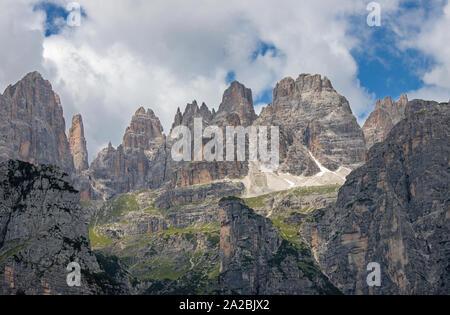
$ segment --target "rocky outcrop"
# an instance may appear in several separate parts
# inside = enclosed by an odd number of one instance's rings
[[[130,125],[126,130],[123,138],[122,145],[124,149],[135,149],[152,150],[152,144],[160,145],[164,140],[163,129],[159,119],[150,108],[146,110],[142,107],[140,107],[132,118]]]
[[[203,202],[208,199],[217,199],[228,196],[241,195],[244,191],[244,185],[241,183],[230,183],[221,182],[217,183],[213,183],[208,185],[203,185],[184,188],[172,189],[164,190],[162,194],[155,200],[154,205],[159,209],[165,209],[187,204]]]
[[[20,161],[10,161],[0,163],[0,294],[88,294],[119,293],[123,292],[113,279],[109,278],[99,266],[96,258],[90,249],[88,229],[85,216],[79,204],[79,195],[68,182],[68,175],[56,168],[45,165],[34,166]],[[77,262],[81,268],[81,286],[69,287],[66,282],[66,278],[69,273],[66,269],[70,262]]]
[[[212,184],[167,190],[163,189],[124,194],[107,201],[92,211],[91,221],[94,232],[114,241],[119,241],[124,238],[144,236],[148,234],[162,232],[170,230],[194,229],[203,225],[216,225],[220,219],[217,209],[218,200],[224,196],[239,195],[243,192],[243,185],[239,183],[214,183]],[[97,244],[93,245],[97,249]]]
[[[279,82],[275,88],[273,94],[274,98],[273,103],[264,108],[259,117],[253,124],[267,126],[280,126],[280,171],[296,175],[310,176],[320,172],[320,167],[313,159],[317,159],[327,170],[335,171],[342,167],[353,169],[363,163],[366,153],[364,135],[355,118],[346,99],[335,91],[328,78],[317,75],[302,74],[295,80],[291,78],[286,78]]]
[[[195,185],[210,183],[219,180],[241,178],[248,174],[248,162],[238,162],[240,161],[232,162],[225,161],[221,162],[193,162],[185,164],[173,171],[170,181],[171,187],[185,187]]]
[[[269,219],[256,214],[239,199],[234,197],[223,198],[219,203],[219,211],[221,223],[220,240],[220,269],[219,284],[224,293],[233,294],[256,295],[279,294],[335,294],[340,293],[318,269],[313,260],[309,249],[302,247],[298,247],[279,237],[279,231]]]
[[[191,130],[192,148],[194,148],[194,118],[202,118],[203,130],[210,125],[216,125],[222,128],[225,136],[225,127],[230,125],[235,126],[242,125],[247,126],[251,125],[256,118],[253,105],[251,90],[238,82],[233,82],[230,86],[224,93],[222,102],[217,113],[210,111],[204,102],[199,108],[196,101],[187,105],[183,114],[178,108],[172,128],[182,125],[186,126]],[[194,161],[188,162],[176,162],[168,160],[169,165],[168,169],[172,170],[169,180],[172,187],[184,187],[192,185],[203,184],[218,180],[241,178],[248,174],[248,163],[236,161],[228,162],[227,161],[219,162]],[[169,138],[168,147],[172,146],[174,141]],[[203,138],[203,145],[212,139]]]
[[[449,186],[450,179],[449,168],[449,143],[450,109],[449,104],[415,100],[407,104],[405,114],[406,118],[397,124],[388,135],[386,140],[373,146],[368,155],[368,160],[366,164],[349,175],[344,186],[340,189],[336,206],[320,213],[312,223],[303,225],[302,230],[307,235],[321,268],[341,291],[347,294],[448,294],[449,290],[450,251],[449,244],[450,227]],[[368,274],[367,267],[372,261],[381,265],[381,287],[369,287],[366,280]]]
[[[137,292],[148,294],[208,294],[217,293],[218,287],[219,225],[218,201],[221,197],[244,192],[242,183],[223,182],[176,189],[161,189],[123,194],[98,205],[91,220],[91,234],[97,235],[96,239],[110,241],[94,242],[92,244],[97,253],[117,256],[121,264],[128,266],[130,274],[135,278]]]
[[[125,132],[122,144],[115,148],[110,144],[98,154],[92,163],[89,172],[91,188],[95,197],[103,199],[108,199],[118,194],[140,189],[146,189],[160,187],[165,181],[167,177],[166,172],[166,161],[167,157],[165,136],[162,133],[162,127],[159,120],[155,115],[152,110],[141,108],[137,110]]]
[[[386,97],[383,101],[378,100],[374,110],[370,115],[363,126],[363,130],[368,150],[376,143],[384,141],[392,128],[405,117],[405,108],[408,101],[406,94],[403,94],[397,102],[392,102],[391,97]]]
[[[65,122],[63,116],[63,109],[58,95],[53,91],[50,83],[37,72],[33,72],[28,74],[16,84],[8,86],[0,98],[0,160],[16,159],[36,164],[52,164],[60,167],[69,173],[73,171],[73,161],[65,131]]]
[[[175,127],[180,126],[184,126],[188,127],[191,133],[193,137],[194,123],[194,118],[201,118],[202,120],[203,127],[207,127],[211,122],[214,116],[205,103],[202,103],[201,107],[199,107],[197,101],[194,100],[192,103],[188,103],[182,115],[180,108],[178,108],[172,126],[171,132]]]
[[[250,126],[257,117],[254,110],[252,95],[252,91],[239,82],[234,81],[226,91],[224,92],[222,101],[217,112],[214,117],[216,124],[225,126],[228,125],[235,125]]]
[[[2,138],[0,142],[0,156],[4,159],[15,158],[37,164],[50,163],[61,167],[72,176],[72,183],[81,193],[82,200],[95,199],[107,199],[118,194],[141,189],[159,188],[166,184],[175,188],[208,183],[218,180],[245,178],[249,173],[249,161],[238,162],[174,161],[171,157],[171,149],[176,140],[165,137],[160,121],[151,109],[138,108],[124,134],[122,144],[115,148],[110,145],[99,152],[89,168],[82,120],[80,115],[74,117],[67,141],[64,131],[65,127],[61,105],[57,96],[51,89],[51,85],[37,73],[31,73],[16,85],[8,87],[0,100],[6,113],[1,118]],[[267,106],[258,120],[254,110],[251,90],[236,81],[225,91],[218,112],[212,111],[204,103],[199,107],[196,101],[187,105],[183,115],[179,109],[175,116],[172,129],[180,124],[189,127],[193,133],[194,118],[202,118],[203,126],[217,125],[223,129],[225,136],[225,126],[249,126],[253,124],[264,126],[281,126],[280,138],[281,172],[296,175],[310,176],[321,173],[327,168],[326,173],[346,174],[364,158],[365,150],[360,130],[346,100],[333,89],[328,79],[318,76],[302,75],[295,81],[289,78],[281,81],[274,90],[274,105]],[[203,138],[203,146],[212,139]]]
[[[84,128],[81,114],[76,114],[78,115],[73,116],[71,129],[70,127],[68,137],[70,151],[72,155],[75,170],[80,172],[88,169],[88,154],[86,144],[86,140],[84,134]]]

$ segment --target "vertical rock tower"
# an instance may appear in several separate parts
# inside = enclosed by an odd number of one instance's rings
[[[65,131],[65,121],[59,96],[54,92],[49,81],[43,79],[39,72],[31,72],[14,85],[9,85],[0,97],[0,160],[16,159],[36,164],[50,164],[58,166],[70,173],[74,170],[73,161]]]
[[[69,131],[68,138],[70,149],[73,159],[74,167],[76,171],[83,171],[89,168],[88,161],[88,154],[86,144],[86,140],[84,134],[84,128],[81,114],[76,114],[78,115],[73,116],[71,129],[70,127]]]

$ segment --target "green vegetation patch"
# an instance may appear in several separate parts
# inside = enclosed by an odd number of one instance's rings
[[[93,248],[94,248],[98,249],[106,247],[112,243],[112,240],[105,237],[101,234],[96,231],[94,227],[90,227],[89,230],[89,237],[92,249]]]
[[[216,263],[212,269],[208,274],[208,279],[210,280],[217,279],[220,273],[220,263]]]
[[[127,213],[139,210],[139,206],[134,194],[124,194],[107,201],[101,208],[98,212],[91,220],[91,225],[95,225],[102,224],[116,220],[123,216]]]
[[[168,279],[168,274],[163,274],[161,279],[151,279],[152,283],[150,287],[144,291],[144,294],[168,294],[177,295],[182,294],[186,295],[207,294],[213,294],[217,288],[220,266],[216,256],[214,256],[212,252],[199,250],[193,253],[184,254],[184,260],[177,262],[172,261],[173,269],[169,272],[169,276],[173,276],[172,279]],[[148,276],[155,277],[155,271],[146,274]],[[185,273],[182,273],[184,265]],[[179,273],[174,275],[174,271]],[[158,267],[159,270],[165,271]],[[178,277],[181,273],[183,274],[179,277]]]
[[[426,114],[426,110],[424,109],[421,110],[415,113],[418,115],[425,115]]]
[[[162,234],[178,234],[193,233],[197,233],[201,232],[205,233],[210,233],[215,232],[220,230],[220,223],[216,222],[211,223],[197,224],[196,224],[182,228],[173,227],[166,230],[161,231]]]
[[[220,237],[219,233],[208,233],[207,238],[208,243],[210,247],[215,247],[219,244],[220,240]]]
[[[314,194],[320,194],[318,195],[327,194],[337,192],[341,186],[339,185],[324,185],[320,186],[302,187],[301,187],[291,190],[291,193],[295,195],[296,196],[306,196]]]
[[[272,195],[268,194],[265,194],[267,195],[263,195],[255,197],[249,198],[245,198],[244,201],[249,208],[256,209],[261,209],[265,207],[264,201]]]
[[[291,243],[296,244],[302,243],[300,237],[299,233],[302,226],[298,226],[286,223],[286,222],[284,218],[275,218],[277,219],[272,219],[273,224],[280,229],[280,237],[281,237],[285,240]]]
[[[19,245],[11,249],[0,255],[0,262],[1,262],[8,259],[16,254],[27,246],[27,244],[21,244],[23,245]]]
[[[276,192],[271,193],[249,198],[245,198],[243,199],[246,205],[251,208],[258,210],[266,208],[265,202],[269,199],[274,197],[278,195],[287,195],[285,196],[293,195],[298,197],[301,196],[307,196],[311,195],[316,194],[320,195],[333,193],[338,191],[341,186],[339,185],[324,185],[320,186],[302,187],[293,188],[293,189]]]
[[[315,276],[321,273],[317,266],[311,261],[309,262],[302,262],[298,264],[298,266],[306,276],[310,279],[311,279]]]
[[[294,245],[291,243],[285,240],[283,240],[276,254],[273,258],[268,261],[269,266],[276,267],[280,267],[282,262],[289,256],[294,256],[292,257],[298,258],[298,252]]]
[[[138,280],[162,280],[167,279],[172,280],[176,280],[183,276],[190,268],[189,261],[176,262],[175,260],[165,260],[160,258],[156,258],[150,262],[141,262],[136,264],[131,267],[131,272],[135,275]]]

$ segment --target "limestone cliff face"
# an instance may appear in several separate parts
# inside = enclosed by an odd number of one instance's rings
[[[119,287],[113,288],[113,282],[105,276],[90,248],[88,230],[85,215],[79,205],[79,194],[69,183],[67,174],[54,167],[46,165],[35,166],[24,162],[11,160],[0,164],[0,294],[14,294],[18,293],[33,294],[87,294],[120,293]],[[66,282],[67,272],[66,267],[71,262],[78,262],[81,268],[81,287],[69,287]]]
[[[352,169],[360,165],[364,161],[366,152],[363,133],[351,111],[348,101],[334,90],[328,78],[317,75],[302,74],[295,80],[291,78],[285,78],[276,85],[273,94],[273,103],[264,108],[259,118],[255,121],[254,125],[271,125],[280,126],[280,149],[281,171],[297,175],[309,176],[318,173],[320,169],[313,157],[329,170],[334,171],[343,166]]]
[[[238,82],[233,82],[230,86],[224,93],[222,102],[217,113],[210,111],[205,102],[199,107],[196,101],[187,105],[183,115],[178,108],[172,128],[181,125],[186,126],[191,129],[192,143],[192,149],[194,144],[193,136],[194,124],[194,118],[202,118],[203,129],[211,125],[216,125],[222,128],[225,136],[225,127],[242,125],[247,126],[251,125],[256,118],[253,105],[251,90]],[[248,172],[248,163],[235,161],[231,162],[216,162],[194,161],[188,163],[184,162],[174,162],[169,159],[168,162],[171,165],[167,168],[171,170],[170,181],[171,185],[177,187],[183,187],[191,185],[208,183],[212,181],[228,178],[232,179],[235,178],[244,177]],[[203,138],[203,145],[212,139]],[[168,143],[168,147],[172,146],[174,142],[169,139]]]
[[[35,164],[40,164],[44,163],[56,165],[68,172],[73,172],[73,161],[65,131],[65,122],[63,116],[63,109],[58,95],[53,91],[50,83],[37,72],[33,72],[28,74],[16,84],[8,86],[0,98],[0,160],[17,159]]]
[[[152,144],[156,143],[157,145],[164,141],[163,129],[159,119],[154,113],[151,109],[146,110],[142,107],[140,107],[132,118],[130,125],[126,130],[123,139],[122,145],[124,149],[135,149],[152,150]]]
[[[251,89],[246,88],[244,85],[236,81],[234,81],[224,93],[219,109],[213,119],[218,123],[231,122],[233,115],[237,116],[238,120],[234,125],[238,125],[247,126],[252,125],[253,121],[257,118],[254,109]]]
[[[306,223],[301,230],[308,235],[316,257],[323,270],[334,284],[346,294],[448,294],[450,289],[448,280],[450,276],[449,271],[450,251],[448,246],[450,232],[449,179],[449,143],[450,109],[449,104],[414,100],[406,105],[405,118],[392,129],[386,140],[373,146],[368,155],[368,160],[366,164],[349,175],[344,186],[340,189],[336,206],[324,212],[323,217],[310,227]],[[381,286],[371,288],[366,284],[367,266],[371,262],[378,262],[381,267]]]
[[[318,269],[313,260],[310,251],[306,248],[299,248],[290,243],[279,236],[279,231],[270,220],[262,216],[257,215],[238,198],[230,197],[222,199],[219,203],[219,213],[221,222],[220,241],[220,269],[219,284],[223,292],[230,294],[259,295],[272,294],[335,294],[340,293]]]
[[[8,87],[0,99],[4,113],[0,118],[0,159],[15,158],[37,164],[50,163],[61,167],[72,176],[72,184],[82,192],[82,199],[109,198],[114,195],[139,189],[156,188],[166,184],[177,187],[208,183],[217,180],[242,178],[249,174],[249,162],[174,162],[171,157],[171,149],[175,141],[171,139],[166,139],[160,122],[152,110],[141,108],[137,110],[124,134],[122,144],[115,148],[111,146],[100,151],[89,168],[82,118],[78,115],[74,117],[68,140],[65,135],[65,125],[58,96],[52,91],[50,83],[46,81],[37,73],[30,73],[16,85]],[[326,167],[333,171],[342,166],[351,167],[359,162],[364,153],[359,136],[360,131],[345,99],[336,93],[328,80],[319,76],[301,75],[297,80],[285,79],[278,84],[274,91],[274,105],[267,106],[258,120],[254,110],[251,90],[238,82],[233,82],[225,92],[217,112],[210,110],[206,104],[199,106],[196,101],[187,105],[183,115],[179,109],[175,116],[173,126],[186,125],[193,131],[194,118],[202,118],[204,128],[210,125],[227,126],[276,125],[281,127],[280,151],[282,162],[280,171],[300,175],[313,175],[320,172],[320,166],[315,162],[315,158]],[[203,146],[212,139],[203,138]]]
[[[97,155],[91,165],[89,170],[91,193],[95,198],[108,199],[115,195],[141,189],[146,189],[159,187],[165,182],[166,176],[166,161],[167,155],[165,137],[162,133],[162,126],[152,110],[146,110],[142,108],[137,110],[125,132],[122,144],[115,148],[110,144]]]
[[[397,102],[392,102],[392,98],[387,97],[382,101],[378,100],[374,110],[370,115],[363,126],[363,130],[366,142],[367,148],[371,148],[374,144],[385,140],[388,134],[397,123],[405,117],[405,109],[408,102],[407,96],[404,93]]]
[[[192,103],[187,104],[183,114],[181,113],[180,108],[178,108],[174,120],[172,127],[172,131],[174,127],[180,126],[184,126],[188,127],[191,131],[193,136],[194,120],[196,118],[202,118],[203,127],[207,126],[210,124],[213,117],[214,116],[205,103],[203,103],[199,108],[197,101],[194,100]]]
[[[76,114],[78,115],[73,116],[71,129],[70,127],[69,131],[68,138],[70,149],[73,159],[74,166],[76,171],[83,171],[88,169],[88,154],[86,144],[86,140],[84,134],[84,128],[81,114]]]
[[[150,108],[146,110],[142,107],[136,111],[131,120],[130,124],[126,129],[123,138],[122,144],[115,148],[110,144],[99,152],[93,161],[85,177],[89,177],[89,187],[85,195],[90,199],[108,199],[119,194],[141,189],[148,189],[161,187],[167,180],[167,162],[168,154],[166,140],[160,120]]]

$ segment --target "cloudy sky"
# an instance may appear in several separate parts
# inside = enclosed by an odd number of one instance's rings
[[[153,109],[160,118],[167,133],[171,125],[177,106],[183,110],[186,104],[194,99],[216,109],[220,103],[223,91],[232,80],[238,80],[253,90],[256,111],[272,100],[272,91],[275,84],[287,75],[296,78],[300,73],[318,73],[329,77],[337,91],[348,98],[355,115],[361,124],[373,108],[375,100],[389,95],[395,98],[406,92],[410,98],[422,98],[448,102],[450,98],[450,6],[447,0],[421,0],[411,1],[391,0],[375,1],[381,6],[381,26],[370,27],[367,23],[369,1],[361,0],[136,0],[79,0],[81,11],[81,22],[79,26],[68,26],[68,1],[0,0],[0,90],[17,81],[30,71],[39,70],[61,96],[67,125],[70,125],[72,114],[81,113],[84,120],[90,159],[110,141],[117,147],[132,115],[139,106]]]

